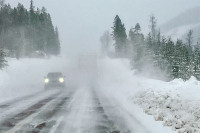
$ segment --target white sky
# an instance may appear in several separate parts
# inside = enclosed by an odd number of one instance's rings
[[[195,7],[200,6],[200,0],[138,0],[34,0],[35,7],[40,7],[45,6],[50,13],[52,17],[54,24],[58,26],[63,47],[65,48],[65,52],[69,52],[86,49],[95,50],[99,44],[99,39],[105,30],[111,30],[111,29],[115,15],[118,14],[127,28],[127,31],[138,22],[141,24],[143,32],[147,33],[149,29],[148,28],[149,16],[154,13],[160,25],[171,19],[187,9]],[[6,0],[6,2],[9,2],[12,6],[16,6],[18,2],[23,3],[28,9],[29,7],[30,0]]]

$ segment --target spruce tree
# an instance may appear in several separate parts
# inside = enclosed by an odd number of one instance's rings
[[[151,33],[153,41],[155,41],[156,37],[156,29],[157,21],[154,15],[153,14],[150,18],[150,26],[149,24],[151,31]]]
[[[114,20],[114,26],[112,28],[113,30],[112,35],[115,42],[115,49],[117,56],[122,57],[126,56],[127,48],[127,36],[125,27],[118,15],[117,14]]]
[[[191,47],[191,46],[193,42],[193,30],[189,30],[187,34],[186,40],[189,47]]]
[[[107,53],[108,55],[109,47],[111,46],[109,46],[111,42],[111,39],[109,31],[105,31],[103,35],[102,35],[100,39],[101,45],[101,49],[102,53],[106,55]]]
[[[2,69],[8,65],[6,60],[5,57],[6,56],[4,51],[1,49],[0,50],[0,69]]]
[[[36,11],[35,9],[33,1],[33,0],[30,1],[30,7],[28,11],[23,5],[19,3],[17,7],[11,8],[12,7],[8,4],[3,4],[0,11],[0,47],[8,50],[8,56],[15,57],[31,56],[33,54],[38,51],[40,52],[44,52],[48,54],[58,55],[60,52],[60,43],[58,35],[58,29],[55,29],[55,28],[52,23],[50,14],[48,13],[44,7],[40,10],[38,7]]]

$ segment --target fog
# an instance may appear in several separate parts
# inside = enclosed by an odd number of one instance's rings
[[[79,0],[58,0],[60,1],[52,0],[34,0],[35,7],[40,7],[45,6],[52,16],[53,23],[58,26],[63,47],[63,54],[71,54],[76,53],[80,51],[97,51],[97,48],[99,48],[99,39],[105,30],[110,30],[113,25],[114,18],[116,14],[118,14],[127,28],[127,31],[138,22],[140,23],[142,28],[142,32],[147,33],[149,32],[149,16],[154,13],[160,26],[172,18],[176,16],[187,9],[189,9],[200,5],[199,0],[193,0],[191,3],[186,0],[170,0],[166,1],[156,0],[151,1],[147,0],[125,0],[127,1],[119,0],[102,0],[98,1],[90,0],[83,1]],[[7,0],[12,6],[16,6],[18,2],[22,2],[28,9],[29,7],[30,0]]]
[[[192,4],[185,0],[170,0],[166,1],[154,0],[151,1],[147,0],[101,0],[97,1],[91,0],[80,1],[74,0],[34,0],[35,7],[40,7],[45,6],[53,19],[53,24],[58,26],[61,43],[61,55],[41,58],[22,58],[18,60],[13,58],[7,58],[9,66],[0,71],[0,87],[2,91],[0,93],[0,103],[1,103],[32,94],[31,100],[24,101],[16,103],[10,108],[13,113],[11,117],[8,113],[4,118],[9,122],[9,120],[17,121],[11,130],[12,131],[28,130],[28,128],[36,128],[43,125],[41,130],[47,132],[53,129],[51,133],[61,131],[73,133],[93,133],[97,130],[106,130],[111,133],[115,133],[115,131],[120,130],[124,133],[138,132],[141,133],[171,133],[168,127],[163,128],[163,125],[157,123],[151,118],[143,113],[137,106],[133,105],[133,96],[143,90],[167,84],[167,82],[151,79],[152,77],[156,78],[165,79],[159,70],[155,70],[155,67],[145,63],[145,71],[141,73],[136,71],[132,67],[129,59],[123,58],[108,57],[100,54],[100,38],[104,31],[109,30],[110,32],[113,25],[114,17],[118,14],[127,28],[126,32],[137,23],[141,23],[142,31],[146,36],[149,31],[149,19],[150,15],[154,14],[158,21],[158,25],[164,24],[171,19],[187,9],[200,5],[199,0],[193,0]],[[62,72],[64,76],[66,85],[65,89],[50,89],[45,91],[44,84],[44,80],[49,72]],[[29,0],[7,0],[12,6],[16,6],[18,2],[23,3],[29,9]],[[7,113],[5,108],[2,116]],[[24,105],[23,110],[19,103]],[[0,115],[0,125],[2,122]],[[17,119],[12,119],[15,115]],[[54,126],[48,124],[52,122]],[[46,131],[42,129],[50,128]],[[28,113],[24,112],[25,108]],[[60,82],[57,78],[56,82]],[[11,119],[7,119],[7,115]]]

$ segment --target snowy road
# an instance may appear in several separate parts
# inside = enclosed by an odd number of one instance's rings
[[[13,100],[1,104],[0,107],[1,112],[0,117],[0,133],[151,133],[139,122],[134,116],[118,105],[106,96],[102,94],[98,91],[94,89],[81,88],[65,91],[55,90],[45,91]]]

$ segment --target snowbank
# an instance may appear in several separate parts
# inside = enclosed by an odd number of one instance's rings
[[[132,114],[139,120],[148,128],[150,132],[169,132],[174,132],[170,129],[172,129],[181,133],[186,132],[191,133],[200,132],[200,86],[200,82],[193,77],[185,83],[182,79],[176,79],[170,82],[166,82],[158,80],[141,77],[134,75],[134,71],[131,71],[130,66],[128,60],[112,59],[106,58],[108,59],[102,59],[99,63],[99,88],[116,102],[116,101],[131,114]],[[138,107],[142,108],[147,115],[144,115]]]
[[[156,121],[163,121],[163,125],[166,126],[171,126],[173,130],[175,130],[179,132],[179,133],[183,133],[187,132],[190,133],[195,133],[200,132],[200,123],[199,125],[200,119],[200,82],[198,81],[193,77],[185,83],[182,79],[177,79],[173,81],[167,83],[167,82],[158,81],[154,80],[146,80],[146,81],[143,85],[143,87],[148,87],[148,89],[144,89],[137,93],[137,95],[133,96],[132,99],[136,105],[137,104],[143,108],[144,112],[148,114],[149,115],[153,115]]]
[[[112,105],[114,105],[118,106],[119,110],[123,110],[123,112],[127,112],[124,117],[125,118],[126,118],[123,122],[132,127],[138,125],[133,123],[135,122],[131,122],[132,118],[132,117],[129,116],[133,116],[138,122],[142,124],[145,129],[149,132],[147,133],[173,133],[173,132],[170,128],[166,127],[163,126],[161,122],[156,122],[153,118],[153,117],[146,115],[139,107],[134,104],[133,103],[133,97],[137,94],[138,94],[142,91],[148,90],[150,86],[149,87],[145,86],[149,83],[153,88],[154,83],[152,83],[149,79],[147,82],[147,79],[143,77],[136,76],[134,75],[134,71],[131,70],[130,63],[128,60],[122,59],[112,59],[107,58],[99,60],[99,65],[98,86],[100,92],[105,96],[112,101],[106,101],[114,104]],[[155,82],[159,82],[155,80],[151,80]],[[132,123],[134,125],[129,125]],[[161,82],[163,81],[158,81]],[[165,83],[164,81],[163,84]]]

